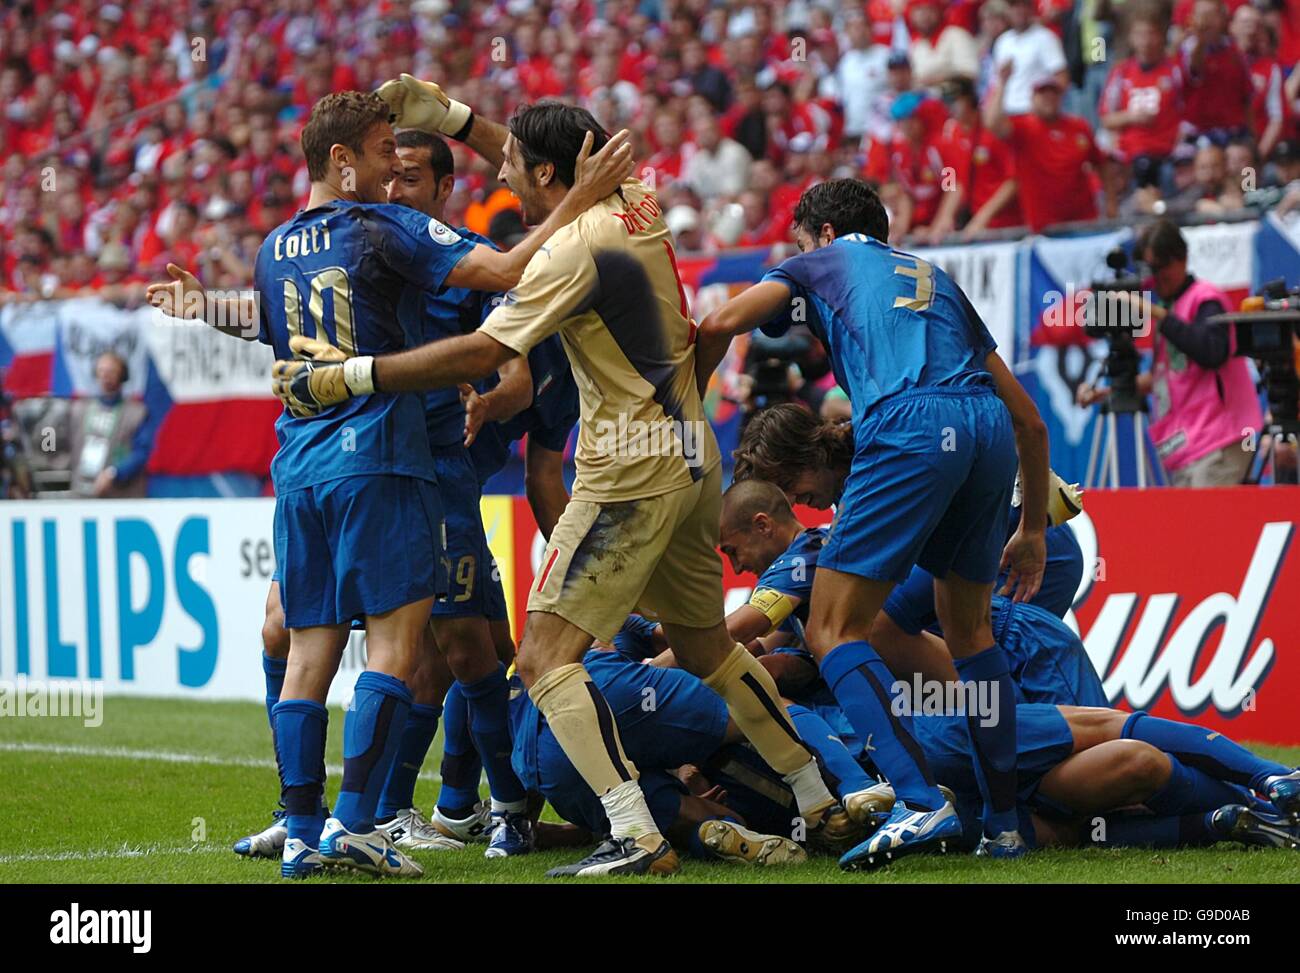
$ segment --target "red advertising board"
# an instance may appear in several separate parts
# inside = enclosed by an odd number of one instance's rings
[[[1300,557],[1293,543],[1300,511],[1300,487],[1240,488],[1204,490],[1090,491],[1085,500],[1085,513],[1071,522],[1084,550],[1086,571],[1070,622],[1080,631],[1113,705],[1173,718],[1190,719],[1241,740],[1300,746]],[[526,500],[515,498],[513,533],[515,620],[520,627],[541,544]],[[754,580],[723,569],[729,608],[746,598]],[[826,523],[830,514],[799,508],[800,519],[810,525]]]

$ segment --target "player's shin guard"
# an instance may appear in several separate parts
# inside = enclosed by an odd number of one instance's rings
[[[536,681],[529,691],[530,696],[570,761],[600,799],[610,821],[611,833],[615,839],[626,837],[639,838],[659,833],[638,784],[638,772],[623,750],[612,711],[581,663],[572,663],[552,669]]]
[[[272,718],[282,785],[282,800],[287,812],[287,838],[300,840],[315,848],[325,821],[322,803],[325,775],[325,744],[328,716],[325,706],[312,700],[285,700],[275,704]]]
[[[1171,769],[1169,780],[1161,790],[1142,803],[1155,815],[1170,816],[1212,811],[1220,807],[1233,804],[1253,805],[1257,803],[1251,793],[1242,787],[1221,781],[1194,767],[1188,766],[1174,755],[1166,753]]]
[[[470,816],[479,799],[479,784],[483,767],[471,735],[469,707],[459,683],[454,681],[444,701],[443,714],[443,758],[440,771],[442,782],[436,806],[449,817],[460,819]]]
[[[801,815],[815,815],[836,802],[822,780],[811,752],[801,739],[781,699],[774,680],[764,667],[741,645],[736,644],[721,665],[703,680],[704,684],[721,696],[726,703],[731,717],[765,761],[791,784]]]
[[[871,758],[893,787],[897,798],[914,810],[937,810],[946,800],[935,784],[922,750],[913,733],[912,721],[906,707],[893,707],[895,677],[867,641],[855,641],[839,645],[821,660],[820,672],[860,739],[871,742]]]
[[[953,661],[962,683],[973,683],[976,689],[966,713],[966,723],[970,736],[976,777],[984,804],[983,821],[985,834],[993,839],[1003,832],[1018,830],[1016,750],[1016,699],[1006,655],[999,646],[995,645],[972,656]],[[982,708],[981,702],[988,703],[986,712],[971,712]]]
[[[494,809],[521,813],[526,807],[526,792],[511,768],[512,739],[508,715],[509,689],[504,666],[499,665],[492,674],[474,683],[460,685],[468,704],[470,728],[474,743],[487,773]]]
[[[377,807],[377,814],[380,819],[387,819],[400,811],[414,806],[414,793],[419,772],[437,731],[441,708],[435,705],[413,704],[400,737],[395,757]]]
[[[405,683],[391,675],[374,671],[364,671],[357,680],[351,705],[345,716],[344,733],[344,771],[342,784],[333,815],[350,833],[363,834],[373,830],[375,813],[381,791],[392,765],[411,704],[411,695]]]
[[[1262,791],[1264,782],[1269,776],[1290,774],[1292,768],[1259,757],[1225,736],[1196,725],[1154,717],[1140,711],[1128,716],[1122,734],[1123,738],[1141,740],[1179,759],[1184,765],[1201,771],[1216,779]],[[1224,803],[1244,803],[1239,800]]]
[[[819,762],[826,772],[834,778],[833,785],[837,796],[842,799],[848,794],[855,793],[871,787],[877,783],[860,766],[837,736],[831,726],[815,712],[801,705],[790,705],[788,712],[802,740],[814,751]]]

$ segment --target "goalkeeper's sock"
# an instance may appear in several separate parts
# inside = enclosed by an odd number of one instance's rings
[[[368,670],[359,675],[344,725],[343,780],[333,815],[350,833],[363,834],[373,830],[375,813],[381,790],[388,777],[411,705],[411,694],[403,681],[392,675]]]
[[[953,661],[962,683],[974,683],[979,691],[973,694],[975,700],[987,700],[990,710],[984,713],[966,712],[965,718],[972,749],[974,770],[984,804],[983,819],[985,834],[992,838],[1005,831],[1018,831],[1017,790],[1016,699],[1006,655],[999,646],[995,645],[971,656]]]
[[[1134,712],[1125,722],[1122,734],[1123,738],[1141,740],[1175,757],[1185,765],[1195,768],[1218,780],[1236,784],[1263,791],[1267,777],[1291,773],[1291,768],[1257,756],[1220,733],[1192,724],[1153,717],[1143,712]],[[1237,800],[1224,803],[1242,803]]]
[[[315,849],[324,826],[323,795],[325,776],[325,742],[329,714],[324,705],[311,700],[285,700],[275,704],[273,716],[277,754],[282,780],[282,800],[287,812],[288,837],[301,840]]]
[[[840,644],[821,660],[821,673],[860,739],[872,741],[872,760],[893,787],[897,798],[912,810],[937,810],[947,801],[935,784],[923,752],[914,735],[912,721],[907,707],[894,708],[891,690],[897,681],[884,662],[866,641],[854,641]]]
[[[509,724],[509,688],[504,666],[498,664],[496,670],[486,677],[475,682],[459,684],[468,704],[470,729],[475,745],[487,774],[494,809],[500,806],[513,812],[522,812],[526,806],[526,791],[515,774],[511,765],[513,742]]]
[[[849,794],[867,789],[876,783],[862,768],[853,757],[832,728],[820,715],[804,706],[795,704],[788,707],[789,714],[802,740],[813,750],[824,773],[830,777],[828,782],[836,794],[842,799]]]
[[[387,820],[400,811],[414,806],[414,793],[419,772],[437,731],[441,706],[414,703],[411,707],[399,741],[396,756],[379,800],[376,813],[379,820]]]
[[[449,818],[461,820],[470,816],[479,799],[479,787],[482,774],[482,764],[472,739],[468,703],[458,681],[453,683],[444,700],[443,713],[443,755],[440,773],[442,780],[436,806]]]

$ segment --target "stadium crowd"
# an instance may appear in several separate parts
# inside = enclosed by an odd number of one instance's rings
[[[896,237],[922,243],[1018,227],[1036,230],[1066,222],[1299,206],[1300,2],[1049,0],[905,0],[760,2],[703,0],[510,0],[488,4],[453,0],[144,0],[121,6],[96,0],[26,0],[0,9],[0,295],[55,296],[155,279],[169,260],[194,268],[212,287],[246,286],[261,237],[299,207],[309,184],[296,143],[309,105],[330,90],[369,89],[404,70],[445,81],[451,94],[502,118],[519,103],[554,97],[585,104],[608,128],[631,127],[644,178],[656,187],[683,252],[788,242],[791,210],[804,188],[835,175],[863,175],[882,187]],[[459,182],[447,218],[503,239],[517,233],[516,202],[487,166],[456,145]]]

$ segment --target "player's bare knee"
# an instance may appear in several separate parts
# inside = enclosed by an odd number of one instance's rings
[[[272,583],[266,604],[262,633],[263,649],[266,656],[273,659],[283,659],[288,657],[290,645],[289,631],[285,628],[285,618],[278,585]]]
[[[1171,770],[1170,762],[1165,753],[1150,744],[1135,740],[1117,740],[1107,745],[1115,749],[1114,771],[1116,782],[1122,785],[1129,801],[1134,803],[1141,802],[1167,785]]]
[[[1106,742],[1120,740],[1123,735],[1123,728],[1128,715],[1122,711],[1100,707],[1063,706],[1059,708],[1066,720],[1074,740],[1073,752],[1078,753]]]

